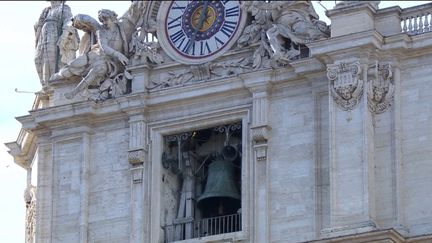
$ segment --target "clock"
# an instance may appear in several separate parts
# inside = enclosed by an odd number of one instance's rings
[[[214,0],[212,1],[165,1],[161,3],[157,18],[158,25],[157,30],[158,39],[161,46],[168,55],[175,60],[181,63],[190,64],[202,64],[215,59],[232,47],[240,35],[246,20],[246,14],[242,13],[240,1],[226,1]]]

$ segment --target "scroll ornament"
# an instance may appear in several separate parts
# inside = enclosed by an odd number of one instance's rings
[[[336,64],[328,65],[327,72],[327,76],[330,82],[330,92],[332,97],[335,102],[342,110],[347,111],[353,110],[355,106],[359,103],[363,94],[363,85],[364,81],[360,79],[361,69],[359,62],[349,63],[341,62]]]

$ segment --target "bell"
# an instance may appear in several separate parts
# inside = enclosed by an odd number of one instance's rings
[[[240,199],[241,197],[236,185],[235,178],[235,166],[230,162],[225,160],[217,159],[209,165],[207,182],[203,193],[197,200],[197,205],[203,213],[203,217],[212,217],[231,214],[235,214],[240,207]]]
[[[222,154],[223,158],[227,161],[232,162],[237,158],[238,154],[238,152],[236,148],[232,146],[228,145],[229,146],[224,146],[224,148],[222,150]]]

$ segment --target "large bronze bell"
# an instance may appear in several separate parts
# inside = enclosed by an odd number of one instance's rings
[[[235,214],[240,207],[240,199],[241,197],[236,185],[235,176],[235,166],[229,161],[225,159],[217,159],[209,165],[208,172],[208,176],[204,192],[197,200],[197,205],[202,211],[204,217],[212,217],[231,214]]]

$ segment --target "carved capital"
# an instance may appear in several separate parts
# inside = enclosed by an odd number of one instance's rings
[[[130,164],[135,165],[144,163],[145,157],[145,152],[147,152],[143,149],[136,149],[138,150],[133,150],[129,151],[128,156],[128,160]]]
[[[329,85],[330,92],[332,96],[334,101],[342,110],[347,111],[352,110],[360,101],[362,97],[363,93],[363,84],[364,82],[361,78],[361,67],[359,61],[350,63],[342,62],[328,65],[327,70],[327,76],[330,82]]]
[[[394,86],[392,68],[390,63],[378,63],[378,62],[370,67],[369,68],[368,73],[372,73],[372,77],[368,80],[367,85],[367,95],[368,107],[371,112],[375,114],[379,114],[384,112],[388,110],[392,103],[394,98]]]
[[[263,126],[257,126],[251,127],[252,140],[256,143],[263,143],[267,141],[268,139],[268,132],[270,128],[270,127],[266,125],[261,125]]]

